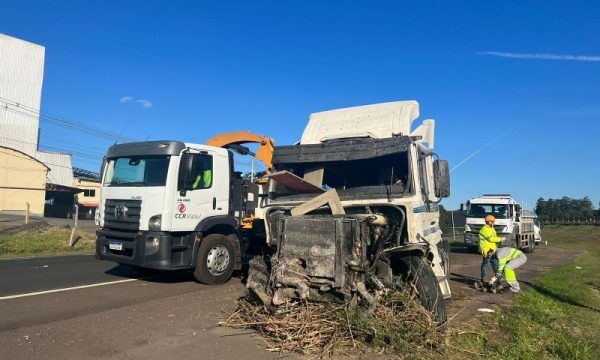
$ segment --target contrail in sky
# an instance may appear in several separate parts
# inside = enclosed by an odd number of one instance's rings
[[[513,53],[509,52],[489,51],[479,52],[476,55],[491,56],[518,59],[535,59],[544,60],[567,61],[592,62],[600,62],[600,56],[592,55],[570,55],[550,54],[528,53]]]
[[[481,151],[483,150],[492,144],[512,131],[517,127],[524,121],[522,120],[506,131],[497,136],[489,142],[485,144],[473,152],[460,162],[449,170],[452,172],[463,164],[465,163],[476,155]]]

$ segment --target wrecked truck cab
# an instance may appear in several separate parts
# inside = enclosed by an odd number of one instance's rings
[[[445,298],[450,298],[448,253],[442,242],[437,202],[450,193],[447,164],[434,158],[433,148],[434,120],[429,120],[410,133],[412,123],[418,116],[418,102],[407,101],[357,107],[312,114],[299,145],[276,147],[273,154],[274,171],[270,175],[268,191],[269,203],[262,211],[266,229],[267,243],[272,249],[271,257],[251,260],[247,286],[269,306],[282,304],[291,298],[366,302],[370,312],[376,305],[376,298],[390,289],[404,286],[408,280],[413,280],[424,306],[433,312],[440,322],[446,321]]]

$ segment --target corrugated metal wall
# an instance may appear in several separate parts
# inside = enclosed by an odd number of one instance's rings
[[[0,97],[10,100],[34,109],[40,109],[44,66],[44,59],[45,49],[41,46],[0,34]],[[0,136],[36,144],[38,135],[39,120],[28,116],[19,115],[14,111],[0,111]]]
[[[45,47],[7,36],[0,33],[0,105],[5,102],[16,103],[34,110],[39,110],[41,105],[41,95],[44,71]],[[48,172],[48,183],[74,187],[71,160],[71,155],[38,151],[39,118],[28,112],[25,116],[14,106],[0,106],[0,145],[10,147],[22,151],[43,162],[52,170]]]

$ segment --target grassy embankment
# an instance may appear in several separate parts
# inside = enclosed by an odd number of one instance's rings
[[[95,235],[81,231],[76,231],[75,236],[77,240],[73,247],[69,247],[69,241],[71,232],[71,228],[59,227],[45,227],[43,228],[25,229],[12,234],[0,236],[0,258],[23,256],[33,256],[52,255],[82,253],[93,253],[95,250]]]
[[[587,253],[577,261],[556,268],[543,275],[533,284],[532,288],[517,296],[512,306],[498,313],[484,318],[482,324],[474,329],[464,329],[450,336],[452,358],[529,359],[600,359],[600,226],[546,226],[543,230],[543,239],[551,246],[585,250]]]

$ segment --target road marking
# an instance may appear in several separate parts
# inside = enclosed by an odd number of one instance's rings
[[[0,301],[3,300],[8,300],[18,298],[28,297],[46,294],[61,292],[82,289],[102,286],[114,284],[123,283],[141,280],[148,279],[146,278],[142,278],[138,279],[136,278],[134,279],[128,279],[99,283],[63,288],[36,292],[6,296],[0,297]]]

